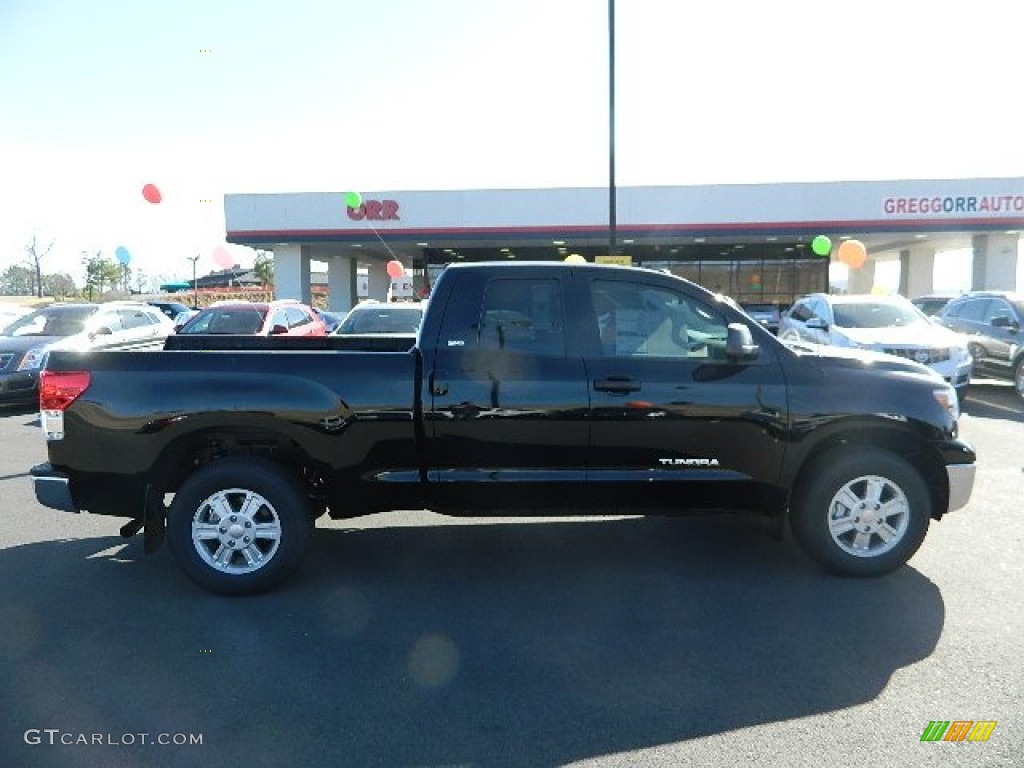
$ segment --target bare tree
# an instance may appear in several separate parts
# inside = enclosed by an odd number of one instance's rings
[[[35,275],[34,285],[37,298],[42,298],[43,292],[42,260],[46,257],[53,247],[55,240],[51,239],[50,243],[42,250],[37,242],[37,236],[33,234],[31,241],[24,249],[29,256],[29,266],[34,269]]]

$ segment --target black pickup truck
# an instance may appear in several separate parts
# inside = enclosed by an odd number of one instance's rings
[[[384,510],[427,509],[449,514],[671,514],[732,510],[758,513],[781,535],[786,521],[799,544],[826,568],[843,575],[880,575],[901,565],[920,547],[931,520],[967,504],[974,481],[975,453],[958,435],[954,390],[924,366],[895,357],[784,345],[730,301],[683,279],[641,268],[555,263],[484,263],[448,267],[437,281],[418,335],[352,351],[349,339],[173,339],[165,352],[52,353],[42,376],[40,403],[49,461],[31,469],[36,496],[48,508],[129,518],[121,534],[143,533],[147,553],[166,539],[187,576],[210,590],[236,594],[265,590],[281,582],[299,563],[318,515],[345,518]]]

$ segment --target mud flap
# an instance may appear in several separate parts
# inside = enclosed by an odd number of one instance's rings
[[[152,485],[148,485],[146,489],[144,519],[144,553],[148,555],[158,550],[165,539],[166,507],[163,502],[162,494],[154,494]]]

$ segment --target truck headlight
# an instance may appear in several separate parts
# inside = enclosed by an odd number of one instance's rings
[[[43,347],[37,347],[26,352],[18,366],[18,371],[38,370],[42,365],[46,358],[46,349]]]

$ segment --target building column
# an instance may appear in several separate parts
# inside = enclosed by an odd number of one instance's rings
[[[327,260],[328,266],[328,306],[331,311],[346,312],[357,303],[357,291],[356,287],[357,275],[357,264],[355,259],[347,256],[332,256]]]
[[[1019,235],[992,234],[976,235],[972,238],[973,260],[972,290],[1016,290],[1019,241]]]
[[[900,278],[900,293],[907,298],[914,298],[932,293],[934,288],[935,251],[933,247],[922,247],[901,250],[899,255],[901,271]]]
[[[869,257],[860,268],[849,270],[848,287],[848,292],[852,294],[869,294],[874,286],[875,278],[875,261]]]
[[[380,301],[386,301],[391,284],[391,279],[386,270],[386,261],[375,259],[368,264],[368,298]]]
[[[310,258],[309,247],[297,244],[282,244],[274,247],[274,282],[276,299],[295,299],[307,304],[311,304],[312,296],[310,284]]]

